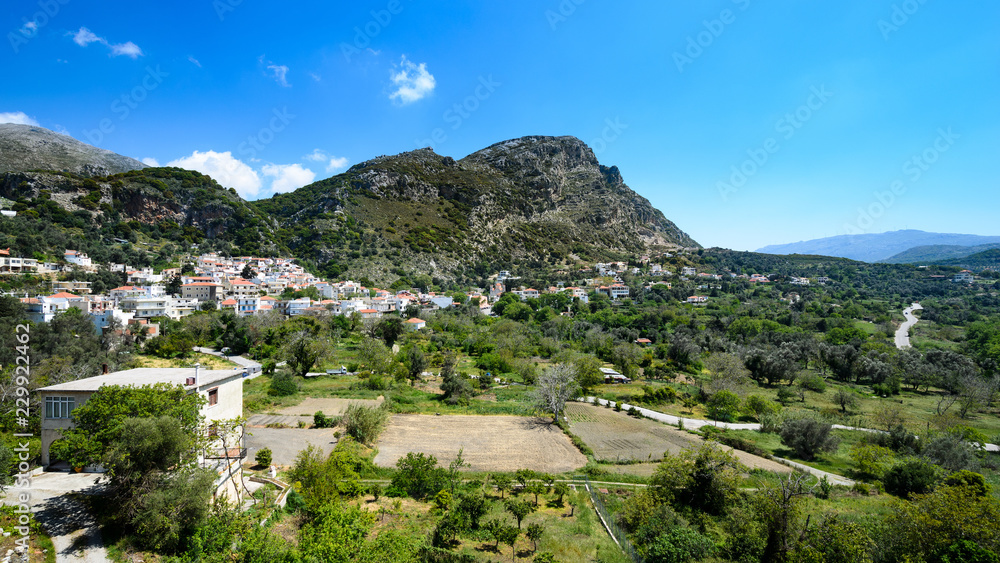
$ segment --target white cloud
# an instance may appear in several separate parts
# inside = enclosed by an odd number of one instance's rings
[[[19,112],[0,112],[0,123],[6,123],[26,125],[37,126],[41,126],[38,122],[23,112],[17,111]]]
[[[347,168],[349,161],[346,157],[338,157],[329,155],[320,149],[317,148],[311,153],[303,157],[302,159],[317,162],[322,162],[326,163],[326,172],[329,173]]]
[[[130,41],[123,44],[119,44],[111,45],[110,47],[112,51],[112,56],[118,56],[123,55],[135,59],[143,54],[142,50],[137,45]]]
[[[235,188],[241,196],[248,199],[256,196],[261,188],[262,182],[256,171],[242,161],[233,157],[230,151],[220,153],[213,151],[200,152],[196,150],[190,156],[168,162],[165,166],[173,166],[197,171],[210,176],[223,186]]]
[[[98,36],[86,27],[82,27],[75,33],[70,33],[73,37],[73,41],[80,46],[85,47],[91,43],[100,43],[111,50],[111,56],[127,56],[134,59],[144,55],[140,47],[131,41],[128,41],[124,43],[112,44],[105,38]]]
[[[39,27],[37,21],[29,21],[19,30],[21,34],[27,37],[32,37],[37,31]]]
[[[303,159],[318,162],[322,162],[327,160],[328,156],[325,152],[318,148],[314,149],[313,153],[304,156]]]
[[[349,161],[346,157],[332,157],[329,162],[326,168],[326,172],[330,173],[347,168]]]
[[[53,127],[53,131],[54,131],[59,134],[66,136],[72,136],[70,132],[63,126],[57,124]]]
[[[160,167],[160,164],[157,159],[150,157],[146,157],[140,160],[142,162],[147,165],[153,167]]]
[[[84,47],[93,42],[99,42],[107,44],[106,40],[102,39],[85,27],[81,27],[77,33],[73,37],[73,41],[79,45]]]
[[[306,185],[312,183],[316,175],[311,169],[304,168],[299,164],[281,165],[269,164],[263,167],[262,171],[265,176],[274,178],[270,187],[274,193],[281,193],[290,191]]]
[[[434,89],[436,84],[435,79],[427,70],[426,63],[416,64],[410,61],[403,55],[397,72],[391,72],[390,79],[397,89],[390,94],[389,98],[403,105],[417,101],[429,95]]]
[[[199,68],[202,68],[202,64],[197,59],[192,56],[188,56],[188,60]]]
[[[289,66],[270,64],[266,68],[272,72],[272,77],[281,87],[291,87],[287,80],[287,74],[289,70]]]
[[[318,73],[310,72],[309,75],[315,82],[320,82],[322,81],[322,77]]]

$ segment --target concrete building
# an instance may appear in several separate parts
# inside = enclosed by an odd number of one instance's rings
[[[92,395],[104,386],[120,386],[139,387],[161,383],[181,386],[189,393],[197,393],[206,399],[199,412],[202,419],[202,430],[209,437],[216,436],[214,422],[235,419],[243,414],[243,371],[229,370],[204,370],[197,366],[193,368],[138,368],[49,386],[37,390],[42,412],[41,429],[41,464],[46,467],[56,462],[50,455],[51,444],[62,437],[62,432],[73,427],[71,415],[74,410],[87,402]],[[199,462],[202,466],[215,469],[219,477],[216,483],[216,494],[232,494],[232,478],[240,475],[239,462],[247,455],[243,444],[230,445],[228,450],[221,450],[221,440],[215,438],[199,455]]]

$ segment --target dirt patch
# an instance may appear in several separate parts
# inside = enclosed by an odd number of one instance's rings
[[[568,437],[558,428],[545,419],[513,416],[487,416],[465,415],[434,416],[429,415],[394,415],[377,445],[379,452],[374,461],[380,466],[395,466],[396,461],[410,451],[434,455],[440,464],[446,466],[455,459],[459,449],[463,449],[463,457],[474,471],[513,471],[524,468],[551,473],[562,473],[582,467],[588,461],[572,444]]]
[[[676,455],[682,451],[700,446],[705,440],[692,434],[650,419],[639,419],[605,408],[583,403],[568,403],[565,411],[570,423],[570,430],[587,444],[594,451],[596,460],[607,461],[630,460],[660,460],[665,453]],[[720,446],[733,452],[746,467],[786,473],[792,471],[788,466],[726,446]],[[649,469],[638,467],[650,464],[616,465],[616,472],[638,474]]]
[[[330,416],[340,415],[345,412],[349,404],[354,403],[370,406],[380,406],[385,398],[381,396],[376,400],[358,399],[328,398],[307,398],[297,405],[284,408],[278,411],[277,414],[287,416],[307,416],[311,417],[318,411],[322,411],[325,415]]]

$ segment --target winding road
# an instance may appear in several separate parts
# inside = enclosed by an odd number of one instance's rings
[[[895,344],[898,349],[908,348],[912,346],[909,341],[909,329],[916,324],[919,319],[911,312],[922,309],[921,305],[915,302],[909,307],[903,310],[905,320],[900,326],[895,335]]]

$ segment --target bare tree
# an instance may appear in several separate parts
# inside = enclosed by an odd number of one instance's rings
[[[559,415],[563,411],[565,404],[579,389],[575,376],[575,370],[571,364],[558,364],[550,367],[539,377],[536,388],[533,394],[536,406],[554,415],[554,421],[558,421]]]

